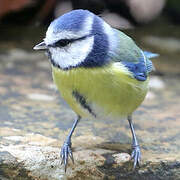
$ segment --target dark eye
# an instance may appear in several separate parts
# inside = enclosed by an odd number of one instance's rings
[[[55,46],[61,47],[65,47],[66,46],[70,43],[71,43],[71,41],[67,39],[62,39],[60,40],[55,43]]]

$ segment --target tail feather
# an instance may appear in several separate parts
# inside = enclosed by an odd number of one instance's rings
[[[146,65],[146,69],[149,74],[151,71],[155,71],[155,68],[151,61],[148,59],[147,60]]]
[[[148,58],[154,58],[159,56],[159,54],[155,53],[147,52],[149,51],[144,51],[144,55]]]
[[[144,61],[145,61],[146,69],[147,73],[151,73],[150,72],[155,70],[155,67],[153,65],[152,60],[151,62],[150,58],[158,57],[160,55],[158,54],[152,53],[147,51],[143,51]]]

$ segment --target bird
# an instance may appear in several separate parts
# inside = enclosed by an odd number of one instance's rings
[[[132,114],[142,103],[148,91],[149,77],[150,72],[154,69],[154,67],[150,59],[159,56],[157,54],[142,50],[130,37],[121,31],[112,27],[101,18],[88,10],[78,9],[66,13],[51,22],[47,30],[46,35],[42,42],[34,46],[34,50],[43,50],[47,52],[48,58],[51,63],[53,80],[64,99],[76,114],[77,116],[70,131],[61,148],[60,154],[61,158],[61,164],[64,164],[66,172],[68,161],[69,158],[74,162],[71,139],[73,133],[77,125],[82,118],[97,118],[110,117],[118,119],[127,118],[132,136],[132,149],[131,158],[133,161],[133,168],[135,169],[137,165],[140,165],[141,155],[140,145],[136,136],[132,120]]]

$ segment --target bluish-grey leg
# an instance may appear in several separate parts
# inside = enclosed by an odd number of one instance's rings
[[[134,162],[133,169],[135,169],[136,165],[140,165],[141,154],[140,147],[137,140],[134,129],[132,122],[132,115],[129,115],[128,118],[129,125],[131,130],[133,140],[132,138],[132,150],[131,159],[134,159]]]
[[[64,143],[61,149],[60,155],[62,160],[61,159],[61,164],[63,164],[64,162],[65,168],[65,173],[66,171],[66,170],[68,162],[68,157],[69,155],[71,159],[74,164],[73,153],[72,155],[71,144],[72,144],[71,141],[71,137],[78,123],[81,118],[82,117],[78,116],[77,117],[74,122],[71,130]]]

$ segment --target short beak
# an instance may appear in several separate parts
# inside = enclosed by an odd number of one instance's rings
[[[44,41],[40,43],[33,47],[34,50],[43,50],[47,49],[47,46]]]

